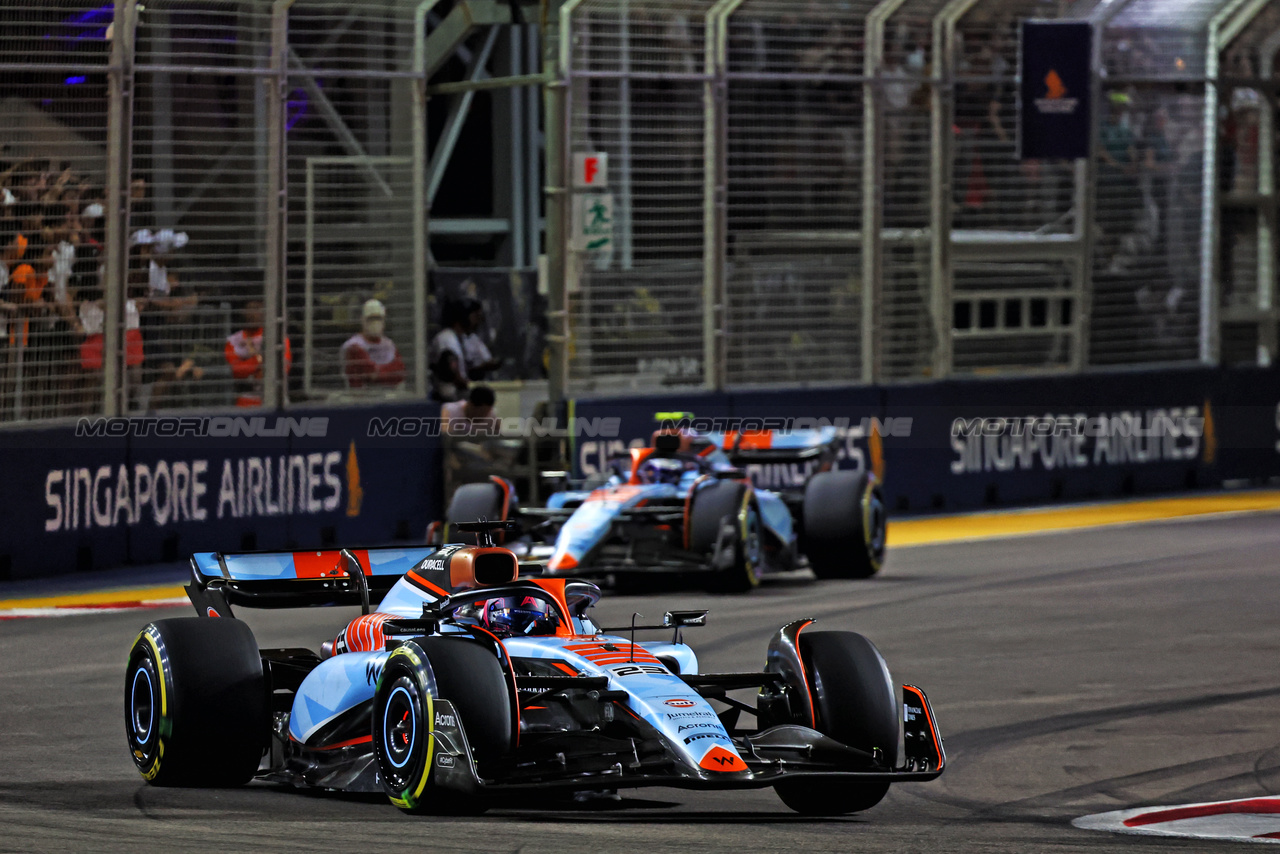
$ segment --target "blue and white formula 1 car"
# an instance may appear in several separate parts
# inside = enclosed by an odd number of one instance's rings
[[[124,684],[128,747],[139,771],[151,785],[236,786],[256,778],[299,787],[387,794],[394,805],[415,813],[476,813],[500,798],[506,804],[530,802],[536,794],[610,791],[639,786],[727,789],[774,787],[785,804],[802,813],[830,815],[861,811],[878,803],[893,782],[932,780],[942,773],[946,758],[930,706],[920,689],[903,685],[901,707],[884,661],[870,641],[852,632],[811,632],[812,620],[793,621],[772,636],[763,672],[704,674],[681,628],[705,623],[706,611],[669,612],[661,625],[602,630],[589,614],[601,591],[588,581],[519,577],[516,555],[488,544],[492,523],[458,527],[476,533],[480,546],[270,554],[196,554],[188,594],[201,617],[163,620],[145,626],[130,651]],[[231,606],[290,607],[359,602],[364,611],[317,653],[309,649],[259,649],[250,628],[232,615]],[[635,634],[661,628],[675,632],[670,642],[636,642]],[[729,695],[740,689],[756,692],[754,704]],[[375,613],[368,603],[385,592]],[[756,726],[739,725],[744,712]]]
[[[572,489],[551,494],[546,508],[520,508],[509,483],[501,479],[459,487],[451,499],[444,525],[433,528],[447,538],[452,522],[482,518],[517,521],[528,549],[527,560],[545,560],[547,576],[634,579],[641,573],[705,573],[710,587],[723,592],[742,592],[754,588],[763,574],[810,567],[818,578],[864,578],[879,572],[885,553],[886,512],[880,487],[874,473],[833,470],[840,433],[832,427],[787,432],[699,433],[668,428],[655,431],[650,448],[636,448],[614,461],[614,470],[593,488]],[[754,488],[742,466],[788,462],[811,472],[799,488],[785,492]],[[685,413],[659,413],[659,421],[679,420]]]

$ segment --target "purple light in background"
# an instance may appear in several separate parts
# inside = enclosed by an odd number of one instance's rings
[[[64,19],[60,22],[62,26],[75,29],[80,31],[72,34],[58,36],[64,40],[81,41],[88,39],[104,39],[107,27],[114,15],[114,4],[109,3],[102,6],[88,10]],[[54,37],[54,33],[45,33],[44,38],[49,39]]]
[[[77,85],[86,82],[87,77],[82,75],[77,76],[72,76],[68,77],[64,80],[65,85]]]
[[[290,97],[286,102],[287,119],[286,124],[286,132],[292,129],[295,125],[306,117],[309,112],[309,96],[305,90],[299,87],[294,89],[290,93]]]
[[[114,4],[109,3],[102,6],[88,10],[78,15],[73,16],[63,21],[64,24],[86,24],[100,18],[112,16]]]

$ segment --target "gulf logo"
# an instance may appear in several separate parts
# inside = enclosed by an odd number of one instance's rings
[[[685,698],[666,699],[665,704],[672,707],[681,708],[690,708],[698,705],[695,701]]]

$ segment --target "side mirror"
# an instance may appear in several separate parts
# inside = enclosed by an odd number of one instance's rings
[[[673,628],[672,644],[682,643],[682,626],[705,626],[708,610],[695,610],[668,611],[664,614],[663,626]]]
[[[665,613],[662,626],[677,628],[685,626],[705,626],[708,613],[708,609],[696,610],[669,611]]]

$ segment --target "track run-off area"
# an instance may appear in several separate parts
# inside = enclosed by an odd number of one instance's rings
[[[301,793],[260,783],[236,790],[162,789],[145,786],[128,757],[123,730],[123,672],[128,646],[146,621],[191,614],[171,601],[182,596],[173,574],[148,587],[56,594],[24,584],[0,588],[0,690],[0,851],[271,850],[593,851],[1023,852],[1222,849],[1231,842],[1106,832],[1082,817],[1124,810],[1119,820],[1169,807],[1241,799],[1263,802],[1280,793],[1280,493],[1250,492],[897,522],[890,529],[890,556],[883,572],[871,580],[815,582],[805,573],[773,580],[746,596],[679,593],[604,598],[597,610],[604,623],[625,624],[636,611],[653,620],[670,608],[710,607],[709,626],[685,632],[705,671],[760,669],[770,634],[792,618],[817,617],[819,628],[859,630],[880,646],[896,681],[920,685],[930,697],[946,742],[950,768],[934,783],[896,785],[879,807],[842,819],[816,820],[792,814],[770,790],[714,793],[661,789],[623,791],[621,800],[577,807],[506,802],[479,818],[419,818],[402,815],[381,798]],[[310,646],[332,637],[358,609],[257,612],[240,609],[263,647]]]

